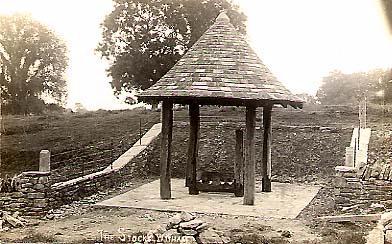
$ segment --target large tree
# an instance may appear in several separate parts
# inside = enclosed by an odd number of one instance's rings
[[[383,80],[386,75],[386,71],[382,69],[375,69],[367,72],[363,72],[351,73],[347,74],[337,70],[331,72],[326,76],[322,79],[322,83],[317,93],[317,97],[322,104],[356,104],[359,100],[364,98],[365,96],[369,99],[373,100],[377,99],[376,94],[379,90],[383,89],[384,84]]]
[[[0,16],[0,82],[2,110],[12,113],[26,114],[32,112],[38,112],[42,109],[43,99],[49,97],[60,103],[64,102],[66,95],[66,83],[64,79],[64,72],[67,66],[67,55],[65,43],[52,32],[49,28],[34,20],[29,15],[15,14]]]
[[[245,15],[239,11],[237,6],[226,0],[114,0],[114,9],[106,18],[102,25],[103,31],[103,39],[97,49],[111,64],[107,71],[112,80],[111,84],[115,94],[119,95],[122,91],[130,91],[134,89],[146,89],[158,81],[202,35],[213,23],[218,14],[225,9],[232,23],[241,33],[245,34]]]

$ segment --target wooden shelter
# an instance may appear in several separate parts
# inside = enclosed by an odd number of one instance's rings
[[[254,205],[255,183],[255,137],[256,107],[263,107],[263,124],[264,128],[262,162],[262,191],[271,191],[271,114],[273,104],[280,104],[285,107],[289,105],[295,108],[302,108],[303,101],[292,94],[283,86],[256,55],[244,38],[236,30],[225,13],[220,13],[215,22],[173,67],[154,85],[137,96],[139,100],[154,102],[162,101],[161,165],[160,193],[161,199],[171,199],[170,173],[173,118],[173,104],[189,104],[190,129],[188,149],[187,174],[187,182],[190,194],[199,194],[196,185],[196,169],[198,157],[199,131],[200,124],[199,105],[246,106],[246,124],[244,174],[244,205]]]

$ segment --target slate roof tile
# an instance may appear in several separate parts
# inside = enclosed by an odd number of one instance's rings
[[[228,100],[232,99],[244,101],[283,103],[289,104],[298,107],[302,106],[303,101],[293,94],[280,82],[276,78],[258,57],[246,41],[236,30],[225,13],[221,13],[218,17],[215,22],[175,65],[153,86],[137,95],[143,100],[160,100],[173,98],[174,102],[178,99],[187,99],[187,101],[196,101],[201,98],[212,98]]]

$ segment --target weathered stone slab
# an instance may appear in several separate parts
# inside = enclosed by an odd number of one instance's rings
[[[199,226],[203,224],[204,223],[200,220],[196,219],[186,222],[184,222],[180,223],[180,227],[184,229],[195,229]]]
[[[181,212],[180,215],[181,221],[186,222],[193,220],[197,217],[196,216],[190,213],[186,212]]]
[[[255,206],[244,206],[241,198],[235,197],[234,194],[226,193],[215,194],[202,192],[198,195],[189,195],[187,190],[184,186],[184,179],[171,179],[173,199],[169,200],[162,200],[157,193],[159,190],[160,182],[157,180],[134,189],[110,199],[105,200],[95,205],[101,206],[124,207],[165,211],[187,211],[199,213],[217,213],[233,215],[280,218],[295,218],[309,203],[321,188],[317,186],[272,182],[273,192],[264,193],[256,190],[255,199]],[[256,189],[261,189],[260,184],[262,182],[257,182]]]
[[[354,167],[344,166],[336,166],[335,169],[335,171],[345,173],[356,173],[357,171],[358,170]]]
[[[45,176],[50,176],[51,173],[49,172],[32,171],[31,171],[27,171],[22,173],[17,177],[22,176],[40,176],[38,177]]]
[[[32,199],[38,199],[45,198],[45,193],[37,192],[33,192],[31,193],[27,193],[27,198]]]
[[[346,215],[332,216],[328,216],[318,217],[318,219],[331,222],[368,222],[377,221],[381,219],[381,215],[379,214],[369,214],[365,215]]]

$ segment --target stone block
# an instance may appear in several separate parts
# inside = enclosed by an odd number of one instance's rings
[[[25,207],[27,205],[24,203],[12,203],[7,207],[14,209],[20,209]]]
[[[347,183],[346,179],[344,177],[340,177],[336,176],[334,178],[334,183],[335,187],[346,187]]]
[[[12,199],[12,197],[8,195],[6,196],[0,196],[0,200],[3,201],[11,201]]]
[[[21,184],[21,187],[22,189],[27,188],[31,188],[35,185],[33,183],[27,182],[29,183],[25,183]]]
[[[35,178],[30,178],[29,181],[29,183],[32,183],[34,185],[38,183],[38,177],[33,177]]]
[[[353,147],[346,147],[345,156],[345,166],[349,167],[353,167],[354,165],[354,151]]]
[[[349,173],[349,172],[352,173],[356,173],[357,171],[358,170],[354,167],[342,166],[336,166],[335,169],[336,172]]]
[[[45,198],[45,193],[37,192],[33,192],[35,193],[27,193],[27,198],[32,199],[40,199]]]
[[[351,182],[347,183],[347,186],[354,189],[362,189],[363,187],[361,183],[359,182]]]
[[[46,187],[45,186],[44,184],[38,184],[34,185],[33,189],[38,190],[42,190]]]
[[[187,229],[179,228],[180,233],[181,233],[186,236],[194,236],[198,234],[199,233],[195,230],[191,229]]]
[[[22,184],[30,182],[29,181],[29,179],[27,178],[22,178],[18,181]]]
[[[180,216],[182,220],[183,221],[185,222],[190,221],[194,219],[195,219],[196,216],[190,213],[186,212],[181,212]]]
[[[184,222],[180,223],[180,227],[184,229],[195,229],[199,226],[203,224],[203,221],[196,219],[186,222]]]
[[[173,228],[173,226],[179,225],[182,221],[181,214],[176,214],[176,215],[170,218],[169,221],[168,226],[167,224],[167,229],[169,229]]]
[[[20,198],[24,197],[25,194],[21,192],[12,192],[14,193],[10,193],[12,194],[12,198]]]
[[[195,230],[199,232],[201,232],[207,229],[208,229],[209,225],[206,223],[204,223],[202,224],[197,227],[196,228]]]
[[[33,206],[37,208],[44,208],[48,206],[48,200],[46,199],[34,199],[34,201]]]
[[[20,191],[23,193],[30,193],[35,192],[35,190],[31,188],[22,188]]]
[[[41,176],[40,178],[39,176],[38,183],[41,184],[45,184],[49,182],[49,177],[47,176]]]
[[[318,219],[335,223],[348,222],[370,222],[377,221],[381,219],[381,216],[378,214],[366,214],[364,215],[348,215],[332,216],[328,216],[318,217]]]
[[[33,177],[49,176],[50,174],[50,172],[46,172],[34,171],[29,171],[21,173],[22,178],[24,176],[30,177],[28,178]]]

